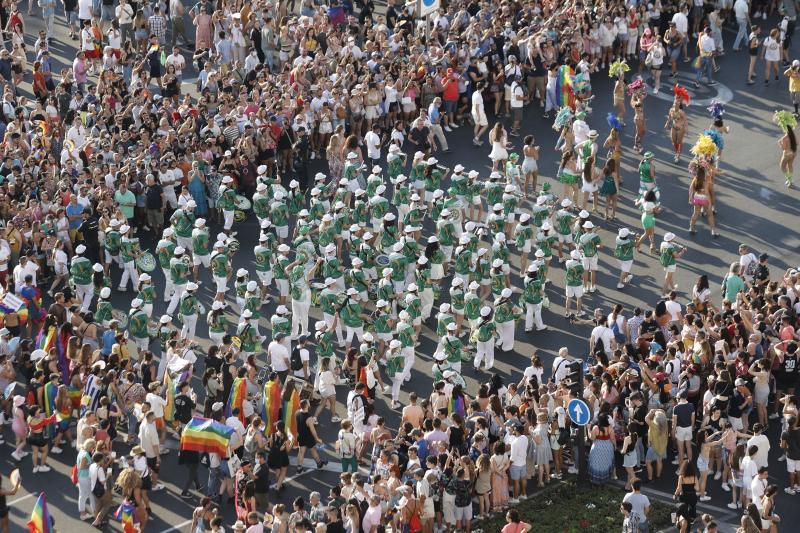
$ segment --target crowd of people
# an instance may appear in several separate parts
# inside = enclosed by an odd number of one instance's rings
[[[670,82],[682,62],[694,61],[695,88],[722,67],[724,25],[739,27],[732,51],[749,50],[748,84],[762,59],[766,83],[786,76],[795,113],[779,112],[782,180],[791,187],[800,89],[800,61],[788,62],[798,6],[790,0],[606,2],[452,1],[422,19],[415,4],[303,0],[290,2],[225,0],[199,3],[67,0],[57,21],[55,0],[0,7],[0,23],[12,49],[1,48],[0,278],[2,420],[12,426],[15,459],[24,472],[49,473],[51,457],[74,447],[79,518],[101,529],[111,516],[130,515],[133,528],[148,531],[153,494],[172,484],[200,503],[191,515],[191,532],[470,532],[474,521],[505,512],[505,533],[536,531],[535,519],[516,507],[540,488],[587,470],[589,483],[600,486],[620,477],[629,493],[620,498],[625,532],[647,532],[650,501],[641,489],[677,466],[676,526],[688,532],[715,484],[731,496],[723,505],[743,511],[740,532],[778,531],[775,495],[800,493],[800,434],[796,396],[800,273],[770,270],[768,256],[740,245],[740,260],[725,268],[721,299],[705,274],[681,294],[673,278],[686,250],[674,233],[656,231],[663,205],[644,115],[647,93],[675,93],[666,121],[677,164],[688,152],[690,234],[703,217],[716,238],[714,180],[719,173],[726,134],[724,102],[712,103],[710,125],[687,151],[689,91]],[[562,348],[552,362],[536,352],[521,373],[505,377],[494,364],[514,352],[518,334],[536,345],[555,294],[565,295],[565,313],[573,327],[590,326],[589,356]],[[195,416],[211,419],[234,430],[226,454],[178,450],[182,479],[161,477],[161,460]],[[663,282],[652,286],[652,308],[587,309],[597,291],[625,299],[644,243],[663,266]],[[288,478],[330,463],[340,463],[341,479],[328,493],[285,499]],[[436,157],[459,151],[450,133],[468,128],[475,149],[488,141],[491,170],[444,166]],[[523,119],[538,113],[554,121],[558,169],[539,169],[540,148]],[[641,230],[623,227],[605,243],[598,226],[614,222],[621,194],[641,211]],[[75,61],[59,71],[49,51],[66,23]],[[574,398],[587,402],[592,416],[585,428],[572,423],[565,407]],[[639,184],[620,173],[622,153],[637,160]],[[612,95],[593,93],[591,75],[612,77]],[[595,98],[612,100],[614,112],[600,119],[591,110]],[[782,488],[770,483],[770,470],[786,467],[790,482]],[[623,145],[627,107],[633,111],[633,146]],[[619,270],[602,273],[598,258],[609,249]],[[38,37],[25,29],[32,16],[45,19]],[[8,530],[8,508],[0,504],[0,531]],[[783,464],[769,463],[770,450],[779,447]],[[717,531],[714,520],[703,516],[704,531]],[[328,423],[339,429],[333,439],[322,434]],[[195,335],[204,320],[208,335]]]

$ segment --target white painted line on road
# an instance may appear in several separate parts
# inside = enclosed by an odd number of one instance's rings
[[[38,496],[38,494],[31,493],[11,501],[6,504],[10,506],[18,503],[34,496]]]
[[[170,533],[174,531],[177,531],[186,526],[191,524],[192,520],[191,519],[183,522],[177,525],[164,530],[159,533]]]

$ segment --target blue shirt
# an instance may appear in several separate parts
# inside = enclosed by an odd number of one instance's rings
[[[71,217],[79,215],[83,212],[84,208],[80,203],[74,205],[70,203],[66,206],[65,211],[67,216]],[[81,225],[82,221],[80,218],[75,220],[71,220],[69,224],[70,229],[77,229]]]
[[[433,103],[431,103],[428,109],[428,116],[431,124],[436,124],[439,122],[440,114],[439,108]]]
[[[102,348],[101,353],[106,356],[108,356],[111,354],[113,346],[116,342],[115,337],[115,331],[108,329],[103,333],[102,340]]]

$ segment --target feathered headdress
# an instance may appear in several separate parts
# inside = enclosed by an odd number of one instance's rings
[[[776,111],[773,117],[773,121],[778,125],[786,132],[788,126],[794,129],[797,127],[797,119],[795,115],[788,111],[783,110],[781,111]]]
[[[723,103],[715,99],[711,101],[711,105],[707,108],[709,112],[714,119],[720,119],[725,112],[725,108]]]
[[[645,89],[645,85],[643,80],[641,78],[637,78],[637,79],[630,83],[627,87],[627,93],[630,97],[638,93],[644,93]]]
[[[564,127],[571,121],[573,117],[573,113],[571,108],[565,106],[560,109],[555,118],[553,125],[553,129],[557,131],[561,130]]]
[[[608,113],[607,118],[607,122],[611,129],[621,130],[624,126],[622,124],[614,113]]]
[[[625,73],[629,71],[630,67],[624,59],[618,59],[610,64],[609,69],[609,77],[613,78]]]
[[[711,169],[712,165],[710,160],[707,158],[693,158],[690,162],[688,166],[689,171],[692,176],[696,176],[698,174],[699,168],[703,168],[707,174]]]
[[[685,104],[688,105],[690,101],[690,96],[688,92],[685,88],[680,86],[677,83],[674,87],[674,91],[676,98],[679,98],[684,101]]]
[[[722,135],[716,130],[708,129],[703,132],[704,136],[710,137],[718,149],[723,146],[723,142]]]
[[[589,89],[589,81],[586,75],[582,72],[570,78],[570,82],[575,92],[580,92]]]
[[[691,153],[696,156],[712,156],[717,153],[717,146],[713,139],[709,136],[704,134],[700,136],[695,144],[691,149]]]

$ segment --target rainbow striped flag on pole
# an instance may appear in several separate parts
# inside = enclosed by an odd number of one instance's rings
[[[193,451],[200,452],[215,453],[222,457],[227,456],[227,449],[230,438],[234,431],[234,429],[217,422],[211,419],[200,417],[193,417],[191,421],[186,426],[181,434],[180,447],[181,451]]]
[[[28,522],[29,533],[53,533],[52,520],[48,511],[47,506],[45,493],[41,492],[32,511],[30,519]]]
[[[283,421],[286,433],[292,435],[296,443],[298,433],[297,428],[296,413],[300,411],[300,404],[299,395],[295,387],[291,386],[292,390],[290,398],[284,402],[283,409]]]
[[[133,533],[137,531],[134,525],[134,508],[132,504],[124,500],[115,513],[115,519],[119,520],[122,524],[124,533]]]
[[[279,382],[275,381],[269,381],[265,384],[263,396],[264,410],[263,416],[266,424],[266,434],[272,434],[275,430],[275,424],[280,420],[281,398],[281,387]]]
[[[238,417],[243,424],[247,427],[247,422],[244,415],[243,405],[247,391],[246,378],[235,378],[232,385],[225,411],[226,416],[232,416],[232,411],[235,407],[239,409]]]

